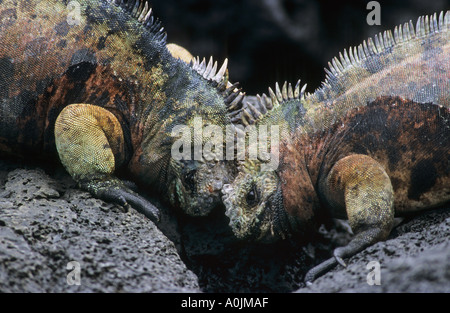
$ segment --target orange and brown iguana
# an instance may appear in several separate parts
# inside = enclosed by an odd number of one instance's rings
[[[370,245],[387,238],[394,224],[394,216],[444,205],[450,201],[450,12],[418,18],[415,30],[411,22],[395,28],[394,32],[387,31],[355,48],[345,51],[328,66],[326,82],[312,94],[304,93],[299,84],[294,88],[286,83],[281,89],[277,83],[275,92],[269,88],[269,96],[264,95],[252,104],[247,104],[243,113],[245,124],[254,124],[256,128],[278,126],[280,135],[279,148],[272,151],[275,159],[279,159],[278,168],[267,167],[268,161],[247,159],[240,162],[238,175],[233,183],[224,185],[223,199],[233,232],[239,238],[267,242],[297,234],[304,234],[318,227],[324,217],[347,218],[355,236],[348,245],[334,250],[334,256],[306,273],[305,281],[312,281],[320,274]]]
[[[185,49],[166,44],[166,35],[159,20],[155,19],[148,2],[139,0],[129,1],[88,0],[78,1],[41,1],[3,0],[0,6],[0,151],[2,156],[45,158],[58,156],[67,171],[81,187],[101,199],[137,209],[154,220],[159,220],[159,213],[155,206],[130,188],[128,184],[117,178],[116,174],[122,174],[147,187],[175,206],[180,207],[189,215],[207,215],[221,200],[220,188],[236,173],[231,161],[196,159],[174,159],[170,153],[175,139],[171,132],[176,125],[191,125],[196,116],[204,123],[200,127],[213,124],[225,127],[239,110],[243,96],[236,87],[228,82],[226,63],[218,70],[217,64],[196,61]]]

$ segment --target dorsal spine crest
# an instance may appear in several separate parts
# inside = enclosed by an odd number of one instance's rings
[[[392,47],[409,42],[414,39],[424,38],[433,34],[441,32],[449,28],[450,24],[450,11],[445,12],[441,12],[437,18],[436,13],[431,16],[425,16],[419,17],[416,23],[416,27],[414,27],[412,21],[406,23],[395,27],[393,33],[389,30],[376,34],[373,38],[369,38],[358,46],[352,47],[339,53],[339,57],[334,57],[328,64],[328,68],[325,67],[326,77],[319,90],[329,87],[347,70],[353,67],[357,67],[363,62],[372,56],[383,52]]]

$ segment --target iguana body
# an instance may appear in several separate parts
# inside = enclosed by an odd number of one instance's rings
[[[387,32],[348,52],[344,52],[340,59],[333,59],[326,81],[314,94],[304,94],[286,85],[281,91],[277,84],[277,93],[270,90],[271,100],[264,96],[257,106],[248,105],[246,117],[248,123],[255,122],[259,125],[280,125],[283,130],[279,151],[280,165],[275,171],[261,171],[262,162],[247,160],[240,165],[239,174],[232,184],[224,186],[224,201],[233,231],[238,237],[269,241],[295,233],[305,233],[319,225],[322,217],[348,218],[355,236],[349,244],[334,251],[334,257],[313,269],[305,276],[308,281],[346,257],[352,256],[367,246],[386,238],[392,229],[394,216],[439,206],[450,202],[450,12],[438,16],[419,18],[415,33],[411,23],[395,29],[394,34]],[[275,107],[261,117],[258,111],[271,106]]]
[[[210,64],[195,62],[191,65],[186,63],[190,57],[186,52],[179,53],[169,46],[174,58],[166,46],[166,37],[160,24],[152,15],[147,1],[109,1],[89,0],[72,2],[69,6],[67,1],[5,1],[0,5],[0,149],[3,155],[44,157],[58,154],[65,168],[80,185],[97,197],[124,205],[130,205],[154,219],[158,218],[158,211],[142,197],[132,191],[114,175],[118,171],[122,171],[186,212],[193,215],[206,215],[220,200],[221,181],[228,179],[231,165],[221,162],[198,160],[174,160],[171,156],[171,148],[175,138],[170,135],[175,125],[191,125],[194,117],[202,117],[203,125],[212,124],[223,126],[228,124],[228,105],[237,106],[241,96],[235,88],[227,88],[226,63],[219,71]]]

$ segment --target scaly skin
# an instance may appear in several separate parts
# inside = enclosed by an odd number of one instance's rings
[[[354,49],[333,60],[326,80],[322,87],[312,94],[302,94],[285,85],[282,91],[277,84],[277,92],[270,91],[272,103],[265,97],[256,105],[248,105],[244,114],[247,123],[278,125],[281,120],[288,120],[280,126],[286,131],[281,135],[279,151],[280,165],[275,171],[261,171],[263,162],[247,160],[240,164],[238,176],[232,184],[224,185],[224,202],[231,227],[238,238],[269,242],[292,235],[310,232],[317,228],[324,216],[348,218],[355,236],[347,246],[335,249],[333,258],[313,268],[304,279],[310,281],[337,263],[345,264],[343,259],[351,256],[377,241],[385,240],[392,228],[394,216],[439,206],[450,202],[450,12],[444,15],[420,18],[415,33],[411,23],[395,29],[394,36],[389,32]],[[261,117],[258,111],[271,106],[275,107]]]
[[[242,96],[234,86],[229,88],[226,64],[219,71],[196,61],[190,65],[186,63],[192,59],[187,51],[172,45],[167,48],[165,35],[158,20],[153,19],[147,1],[106,1],[94,0],[78,1],[80,8],[68,6],[68,1],[22,1],[4,0],[0,7],[0,152],[5,156],[44,158],[59,155],[63,165],[81,187],[91,192],[94,196],[126,206],[130,205],[155,220],[159,220],[159,212],[153,205],[130,189],[115,175],[122,172],[190,215],[206,215],[221,201],[220,194],[222,183],[230,180],[235,171],[234,165],[223,161],[177,160],[171,157],[171,146],[177,138],[170,135],[175,125],[192,125],[194,117],[202,117],[203,125],[214,124],[223,127],[229,124],[232,109],[238,110]]]

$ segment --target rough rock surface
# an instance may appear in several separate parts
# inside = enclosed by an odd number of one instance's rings
[[[76,189],[72,180],[64,173],[56,173],[50,178],[43,170],[36,168],[22,169],[3,162],[0,165],[0,178],[2,187],[0,193],[0,292],[172,292],[199,291],[197,278],[182,262],[173,243],[164,236],[153,223],[134,211],[124,213],[117,207],[93,198],[87,193]],[[73,261],[78,262],[80,266],[80,285],[71,285],[67,283],[68,275],[71,282],[75,278],[72,265],[67,269],[68,263]]]
[[[305,287],[302,282],[304,274],[313,264],[329,257],[333,248],[348,241],[350,236],[341,224],[328,230],[322,229],[319,235],[313,236],[314,244],[300,245],[294,239],[272,245],[253,245],[235,241],[220,208],[208,218],[189,218],[163,208],[163,221],[158,227],[135,211],[124,213],[119,207],[105,203],[76,188],[75,184],[63,170],[35,167],[0,161],[0,292],[289,292],[293,291],[304,292],[450,292],[450,211],[448,207],[421,214],[400,224],[385,243],[378,243],[348,260],[348,268],[338,267],[317,280],[312,286]],[[367,277],[371,269],[365,269],[370,260],[381,263],[381,285],[368,286]],[[66,280],[74,268],[67,269],[67,264],[73,260],[80,264],[80,285],[69,285]]]
[[[447,207],[439,210],[427,212],[409,221],[398,226],[392,233],[386,242],[380,242],[366,249],[349,260],[346,269],[339,267],[316,280],[311,286],[297,290],[301,292],[417,292],[421,293],[428,292],[450,292],[450,211]],[[367,264],[373,261],[379,262],[380,266],[379,285],[374,284],[370,285],[367,280],[373,281],[374,276],[368,274],[375,268]]]

